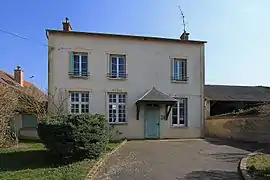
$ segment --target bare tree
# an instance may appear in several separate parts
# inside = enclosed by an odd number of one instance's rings
[[[57,115],[62,115],[67,113],[68,111],[67,106],[69,98],[69,95],[67,90],[62,88],[57,88],[55,87],[53,91],[48,93],[48,97],[49,101],[48,105],[49,107],[48,113],[50,116]]]

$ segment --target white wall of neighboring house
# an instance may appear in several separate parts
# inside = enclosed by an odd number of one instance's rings
[[[124,137],[140,139],[144,138],[144,114],[143,107],[141,107],[139,120],[136,120],[136,110],[135,101],[139,98],[148,90],[154,86],[160,91],[175,97],[184,97],[188,99],[188,127],[176,128],[171,126],[171,114],[167,120],[161,120],[160,125],[160,138],[191,138],[200,137],[203,129],[204,117],[204,102],[203,98],[204,80],[204,47],[203,43],[199,44],[173,42],[130,39],[106,37],[98,37],[87,35],[81,35],[54,33],[49,33],[49,45],[55,47],[49,51],[49,91],[52,92],[55,87],[66,92],[71,91],[90,91],[90,111],[93,113],[107,114],[107,92],[118,91],[127,92],[127,124],[123,125],[115,125],[122,132]],[[70,78],[68,74],[69,70],[69,51],[88,53],[88,69],[91,75],[86,79],[74,78]],[[109,80],[106,76],[108,69],[108,60],[109,54],[122,54],[126,55],[127,69],[128,78],[125,80]],[[187,83],[172,83],[170,78],[171,76],[171,60],[174,58],[183,58],[187,59],[187,75],[189,79]],[[163,105],[160,111],[164,116],[165,110]],[[58,49],[62,46],[67,48]],[[68,102],[65,107],[68,109]]]

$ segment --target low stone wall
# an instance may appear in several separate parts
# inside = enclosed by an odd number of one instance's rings
[[[205,122],[205,136],[222,138],[240,140],[252,142],[270,143],[270,117],[265,118],[259,117],[209,117]]]

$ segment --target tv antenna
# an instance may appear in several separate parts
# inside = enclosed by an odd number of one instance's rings
[[[182,20],[183,28],[184,32],[186,32],[186,26],[185,17],[180,5],[178,5],[178,9],[179,8]]]

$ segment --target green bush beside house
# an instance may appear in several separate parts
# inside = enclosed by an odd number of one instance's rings
[[[64,115],[52,117],[49,118],[45,121],[40,122],[38,125],[38,134],[41,140],[44,144],[51,152],[59,157],[64,159],[69,158],[96,158],[102,154],[106,150],[106,146],[109,140],[108,125],[107,121],[104,115],[96,114],[91,115],[87,114],[81,114],[79,115]]]

